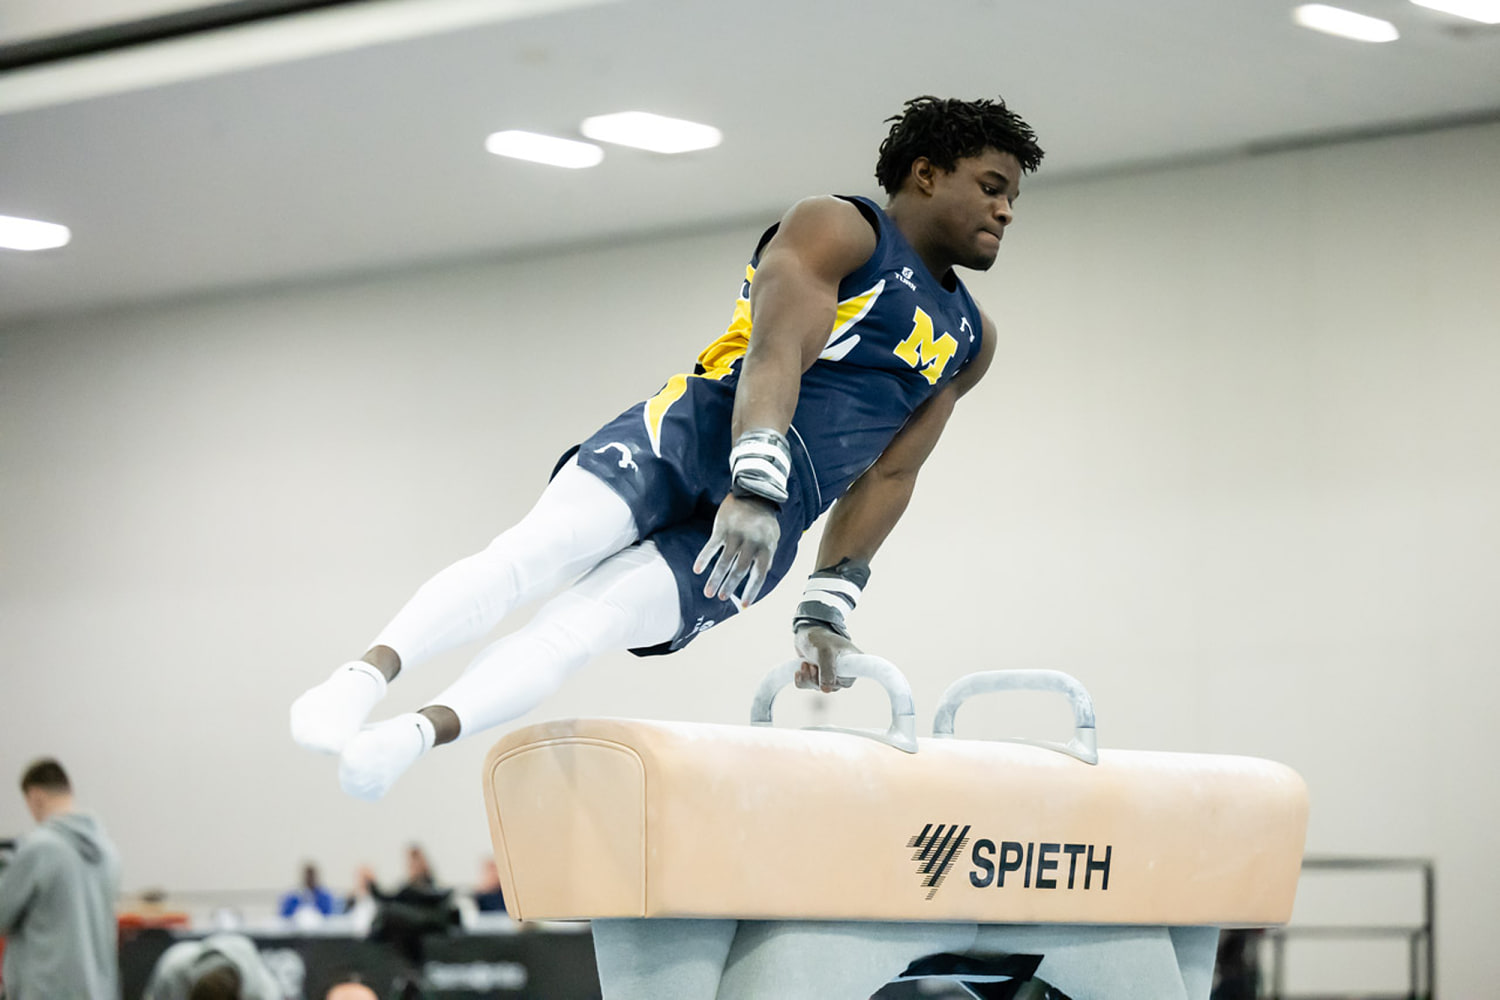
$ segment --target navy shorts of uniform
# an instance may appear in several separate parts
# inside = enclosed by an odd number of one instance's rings
[[[730,489],[731,418],[736,380],[697,374],[675,376],[660,393],[624,412],[582,443],[576,451],[579,466],[606,482],[628,504],[635,519],[640,540],[654,543],[672,570],[677,583],[682,620],[678,633],[669,641],[656,646],[630,650],[638,655],[655,655],[678,651],[699,634],[737,613],[737,602],[703,595],[709,571],[696,575],[691,567],[711,535],[717,510]],[[804,490],[794,487],[779,513],[781,537],[760,595],[768,594],[785,575],[795,559],[799,539],[820,512],[804,500]],[[792,484],[813,482],[813,474],[805,454],[792,436]]]

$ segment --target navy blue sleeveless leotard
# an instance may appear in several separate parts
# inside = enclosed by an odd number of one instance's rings
[[[802,378],[798,404],[788,436],[793,460],[789,498],[781,509],[781,540],[761,594],[770,593],[792,564],[800,536],[880,455],[916,409],[978,355],[982,335],[980,310],[955,274],[945,283],[934,277],[888,216],[869,198],[847,197],[868,218],[879,239],[868,261],[841,281],[836,319],[825,350]],[[693,574],[691,565],[711,533],[714,516],[730,486],[728,460],[733,402],[743,357],[754,334],[750,295],[761,252],[777,230],[774,225],[763,235],[750,262],[727,331],[700,354],[693,373],[674,375],[658,393],[606,424],[578,448],[578,464],[608,483],[632,507],[641,539],[654,541],[677,577],[682,616],[680,632],[666,644],[634,651],[643,655],[675,651],[736,612],[736,602],[703,597],[705,577]]]

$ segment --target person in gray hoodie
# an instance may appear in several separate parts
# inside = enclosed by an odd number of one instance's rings
[[[213,1000],[283,1000],[285,994],[274,974],[262,959],[254,942],[247,937],[234,933],[217,933],[195,941],[185,941],[174,944],[161,956],[143,993],[143,1000],[197,1000],[201,997]]]
[[[120,880],[118,853],[96,818],[76,811],[69,777],[57,761],[45,759],[32,764],[23,774],[20,787],[38,828],[20,840],[15,855],[0,875],[0,934],[6,937],[2,988],[6,1000],[119,1000],[119,983],[115,903]]]

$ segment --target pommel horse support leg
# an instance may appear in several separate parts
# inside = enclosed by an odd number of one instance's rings
[[[591,919],[605,1000],[865,999],[888,982],[924,978],[952,979],[983,1000],[1208,1000],[1219,927],[1282,925],[1290,916],[1306,830],[1307,790],[1299,775],[1280,764],[1245,757],[1096,749],[1093,704],[1077,680],[1054,671],[993,671],[962,678],[942,698],[931,739],[913,737],[910,690],[892,665],[864,655],[846,660],[848,674],[876,679],[892,694],[892,723],[888,732],[771,729],[771,703],[797,667],[783,664],[761,685],[750,727],[610,719],[564,720],[532,726],[502,737],[486,758],[484,789],[500,876],[513,914],[521,919]],[[956,710],[971,694],[1020,688],[1058,691],[1072,701],[1076,732],[1067,744],[953,739]]]

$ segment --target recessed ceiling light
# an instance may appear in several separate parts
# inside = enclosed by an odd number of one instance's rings
[[[63,225],[30,219],[0,215],[0,248],[28,251],[51,249],[61,247],[69,243],[71,236],[69,228]]]
[[[582,134],[591,139],[667,154],[680,153],[715,147],[723,140],[719,129],[704,124],[637,111],[629,111],[587,118],[581,125]]]
[[[604,154],[601,148],[593,144],[519,130],[507,130],[491,134],[486,140],[486,149],[493,154],[572,169],[592,167],[601,162]]]
[[[1500,0],[1410,0],[1416,5],[1487,24],[1500,24]]]
[[[1399,33],[1393,24],[1384,20],[1363,15],[1339,8],[1320,4],[1309,4],[1294,8],[1293,19],[1299,25],[1338,36],[1368,42],[1389,42],[1399,38]]]

